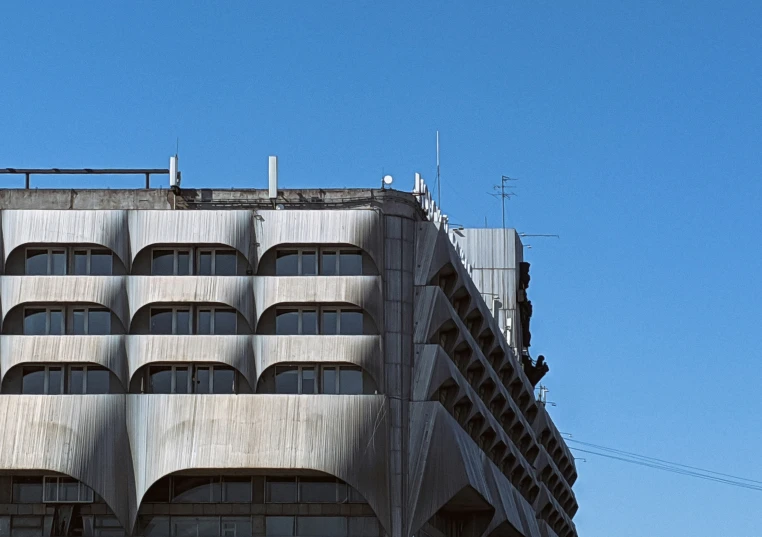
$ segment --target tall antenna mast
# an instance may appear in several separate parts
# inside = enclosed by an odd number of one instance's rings
[[[441,192],[440,169],[440,153],[439,136],[439,132],[437,129],[436,134],[436,167],[437,189],[437,193],[438,197],[437,204],[441,209]]]
[[[504,175],[501,178],[501,183],[498,185],[494,185],[493,188],[495,192],[489,194],[494,197],[501,199],[502,207],[502,227],[504,230],[506,226],[505,217],[505,200],[518,195],[513,192],[505,192],[506,183],[510,181],[517,181],[518,179],[509,177]]]

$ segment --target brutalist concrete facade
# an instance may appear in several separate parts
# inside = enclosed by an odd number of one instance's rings
[[[0,190],[0,535],[211,535],[480,536],[573,536],[575,461],[542,404],[535,400],[534,385],[543,372],[527,356],[526,266],[522,266],[521,243],[513,230],[450,230],[422,194],[385,190],[288,190],[280,192],[276,208],[265,190],[186,190],[176,195],[167,190]],[[190,274],[153,275],[157,250],[174,252],[174,268],[203,252],[234,252],[235,273],[208,275],[191,262]],[[179,331],[186,318],[218,307],[235,316],[234,333],[201,335],[201,318]],[[204,371],[235,371],[235,393],[194,393],[200,363]],[[342,393],[325,379],[344,368],[362,372],[363,393]],[[350,275],[322,269],[322,260],[346,250],[361,261]],[[108,334],[83,334],[77,320],[89,310],[107,313]],[[109,275],[73,269],[73,255],[88,268],[93,247],[111,256]],[[98,394],[89,393],[76,382],[85,366],[110,378]],[[345,311],[362,320],[362,329],[349,333],[323,325]],[[300,374],[297,393],[278,393],[279,374]],[[299,251],[298,272],[280,275],[277,260]],[[153,386],[155,373],[171,371],[171,394]],[[159,316],[170,310],[172,333],[155,333]],[[280,328],[280,315],[293,315],[299,334]],[[27,273],[34,256],[49,268],[47,273]],[[311,490],[346,491],[321,498]],[[57,256],[66,255],[66,269],[55,268]],[[488,268],[491,284],[477,276]],[[494,249],[496,235],[508,248]]]

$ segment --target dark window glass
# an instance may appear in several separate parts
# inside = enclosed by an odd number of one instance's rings
[[[218,501],[214,499],[213,490],[215,487],[219,488],[219,482],[213,483],[214,478],[206,477],[174,477],[174,495],[171,502],[182,503],[196,503]],[[218,499],[219,493],[216,494]]]
[[[294,366],[276,366],[275,391],[276,394],[298,394],[298,367]]]
[[[362,256],[360,252],[348,251],[344,251],[340,253],[339,266],[340,275],[362,275]]]
[[[74,275],[84,275],[88,274],[87,263],[87,251],[74,251]]]
[[[43,516],[17,516],[12,516],[11,520],[10,537],[43,537]]]
[[[111,314],[109,310],[92,309],[88,311],[88,334],[95,335],[107,335],[111,333]]]
[[[177,253],[177,275],[191,275],[191,259],[190,252],[186,251],[181,251]]]
[[[197,333],[200,335],[208,335],[212,333],[211,321],[212,315],[212,311],[208,310],[199,310],[198,315],[198,329]]]
[[[155,366],[150,368],[150,386],[149,393],[160,394],[167,394],[171,393],[171,389],[172,371],[170,366]]]
[[[170,250],[153,250],[152,269],[152,275],[174,275],[174,251]]]
[[[276,334],[281,335],[293,335],[299,333],[299,310],[281,310],[276,312]]]
[[[212,252],[208,251],[203,251],[199,253],[198,264],[198,275],[212,275]]]
[[[208,516],[173,516],[171,519],[172,530],[171,531],[171,537],[214,537],[219,535],[219,518]]]
[[[251,517],[240,517],[222,516],[220,522],[220,537],[247,537],[253,535],[252,530]]]
[[[137,534],[146,537],[167,537],[169,534],[170,525],[168,516],[148,516],[139,518],[139,524],[140,530]]]
[[[302,373],[302,386],[301,393],[306,394],[311,394],[316,393],[316,385],[315,372],[314,368],[310,367],[303,367],[301,371]]]
[[[318,334],[318,330],[317,313],[315,310],[302,310],[302,329],[301,334],[308,335],[313,335]]]
[[[283,276],[299,275],[298,262],[298,251],[292,251],[278,251],[276,257],[276,275]]]
[[[84,394],[85,390],[84,386],[85,374],[84,367],[71,367],[69,377],[69,393],[74,394]]]
[[[80,483],[75,479],[67,477],[59,477],[58,497],[58,501],[63,502],[74,502],[85,499],[85,493],[81,499],[79,493]]]
[[[189,371],[188,367],[175,367],[175,393],[180,394],[184,394],[188,393],[189,389]]]
[[[43,502],[54,502],[58,501],[58,479],[54,477],[52,478],[45,478],[44,487],[44,493]]]
[[[378,523],[377,519],[374,517],[350,517],[348,521],[348,535],[352,537],[377,537],[380,535]]]
[[[91,252],[90,269],[90,275],[111,275],[113,272],[113,256],[109,251],[95,250]]]
[[[48,254],[47,250],[27,250],[26,264],[25,269],[25,274],[30,275],[48,275]]]
[[[269,516],[265,518],[265,532],[267,537],[291,537],[295,535],[295,522],[294,517],[288,516]]]
[[[175,331],[174,333],[178,335],[188,335],[191,333],[190,326],[190,310],[176,310],[175,314],[176,316]]]
[[[297,503],[297,493],[296,478],[272,478],[268,477],[266,480],[266,501],[269,503]]]
[[[336,480],[300,478],[299,483],[299,502],[306,503],[335,503],[337,500],[337,484]]]
[[[316,251],[302,251],[301,256],[302,263],[302,267],[301,274],[306,275],[317,275],[317,255]]]
[[[349,502],[354,503],[367,503],[364,497],[358,492],[353,488],[348,486],[349,490]]]
[[[150,334],[173,334],[172,323],[172,309],[157,309],[151,309],[151,313]]]
[[[324,310],[322,313],[322,326],[321,333],[325,335],[334,335],[338,334],[338,312],[334,310]]]
[[[216,252],[215,257],[215,275],[224,276],[232,276],[237,274],[237,256],[235,252]]]
[[[213,394],[231,394],[235,393],[234,388],[235,371],[233,369],[221,368],[215,368],[213,374]]]
[[[72,313],[72,325],[71,329],[73,335],[83,335],[87,333],[85,322],[86,310],[74,310]]]
[[[340,367],[339,389],[339,393],[352,395],[357,394],[363,394],[363,383],[362,372],[360,369]]]
[[[87,371],[87,394],[108,394],[110,385],[110,374],[108,370],[104,368],[89,367]]]
[[[363,335],[363,313],[358,311],[341,311],[340,314],[341,317],[340,322],[340,333],[343,335]]]
[[[64,315],[62,310],[50,310],[49,313],[50,320],[49,329],[49,335],[64,335]]]
[[[13,503],[42,503],[42,477],[13,477]]]
[[[64,251],[54,251],[51,255],[51,275],[64,275],[67,273],[66,268],[66,255]]]
[[[44,387],[45,371],[44,367],[24,367],[22,371],[23,376],[22,379],[22,394],[45,394]]]
[[[301,516],[297,518],[297,524],[296,533],[301,537],[341,537],[347,535],[347,517],[309,516]]]
[[[322,393],[327,394],[336,394],[336,368],[332,367],[328,367],[323,369],[322,373]]]
[[[201,394],[206,394],[210,393],[210,368],[205,366],[200,367],[196,367],[195,371],[194,386],[194,393]]]
[[[215,310],[214,329],[214,333],[218,335],[232,335],[236,334],[236,321],[237,315],[234,310]]]
[[[170,499],[170,477],[166,477],[161,479],[153,485],[151,487],[143,498],[143,502],[152,503],[167,503]]]
[[[45,309],[28,309],[25,311],[24,326],[24,335],[45,335],[47,331],[46,321],[47,323],[47,314]]]
[[[229,503],[252,503],[252,483],[251,477],[245,476],[227,476],[222,478],[222,501]]]
[[[50,367],[48,370],[48,389],[47,393],[51,395],[55,395],[63,393],[63,371],[61,367]]]
[[[321,275],[337,275],[337,259],[338,257],[336,251],[323,251],[321,257]]]

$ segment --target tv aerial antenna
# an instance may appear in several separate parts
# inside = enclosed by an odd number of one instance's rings
[[[505,217],[505,200],[518,195],[513,191],[506,192],[506,186],[509,182],[518,180],[517,178],[513,178],[503,175],[502,174],[500,184],[492,186],[495,192],[489,193],[489,195],[501,200],[502,208],[502,227],[504,230],[506,226]]]

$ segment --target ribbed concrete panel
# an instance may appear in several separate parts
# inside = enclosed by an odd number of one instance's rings
[[[574,457],[563,438],[561,434],[547,412],[546,408],[542,405],[538,405],[538,413],[536,418],[533,423],[533,428],[538,439],[543,437],[543,432],[547,429],[549,433],[561,449],[564,457],[569,461],[574,475],[576,478],[576,466],[574,462]],[[556,465],[560,465],[560,460],[553,458]],[[573,478],[570,484],[573,485]]]
[[[222,244],[237,250],[253,263],[255,252],[253,246],[254,242],[253,212],[245,210],[203,211],[157,211],[129,211],[129,231],[132,259],[134,260],[140,251],[152,245],[167,244],[191,244],[195,245],[212,244]]]
[[[15,306],[30,303],[89,303],[99,305],[107,308],[116,314],[126,328],[129,320],[125,290],[125,277],[121,276],[5,276],[0,279],[0,302],[4,319]]]
[[[107,248],[115,253],[128,268],[130,264],[127,219],[127,211],[115,210],[81,211],[63,210],[3,210],[2,215],[2,230],[5,261],[15,248],[31,243],[60,244],[96,244]]]
[[[127,337],[127,353],[130,380],[142,366],[154,363],[188,362],[193,363],[218,363],[228,365],[239,371],[254,390],[257,380],[250,336],[220,335],[133,335]]]
[[[370,209],[354,210],[271,210],[262,210],[258,212],[257,235],[259,258],[270,249],[278,245],[295,244],[309,244],[313,245],[330,244],[343,244],[357,247],[367,252],[381,271],[383,264],[383,241],[381,219],[378,212]]]
[[[150,304],[165,303],[217,303],[232,307],[242,314],[252,328],[254,324],[255,314],[250,277],[238,276],[217,277],[213,276],[131,276],[127,282],[130,316],[130,320],[134,319],[135,314],[143,307]]]
[[[411,502],[409,524],[407,534],[412,535],[464,487],[473,487],[495,510],[490,526],[490,531],[507,521],[527,537],[539,537],[540,533],[534,518],[533,509],[499,470],[486,456],[438,402],[419,403],[411,403],[411,424],[411,439],[409,485]]]
[[[0,467],[5,471],[23,470],[60,472],[82,481],[102,497],[124,526],[128,527],[131,515],[136,509],[135,501],[132,460],[125,424],[125,395],[0,395]]]
[[[450,379],[456,381],[460,376],[457,368],[439,345],[416,345],[415,365],[413,373],[412,396],[412,401],[429,401],[436,390],[445,382]]]
[[[381,351],[381,336],[331,336],[327,335],[311,336],[272,336],[258,335],[253,337],[257,373],[258,377],[267,369],[277,364],[286,363],[314,362],[319,363],[345,363],[357,365],[370,374],[379,389],[383,389],[383,357]]]
[[[30,363],[66,363],[97,364],[107,368],[116,375],[126,392],[128,388],[128,373],[124,341],[125,336],[104,336],[0,336],[0,383],[7,372],[14,366]]]
[[[387,531],[389,526],[386,450],[386,405],[384,396],[276,395],[173,395],[129,395],[127,416],[130,441],[135,459],[135,478],[137,486],[137,498],[141,499],[151,484],[164,476],[177,471],[193,469],[309,469],[328,473],[346,481],[365,497]]]
[[[259,316],[272,306],[283,304],[321,304],[344,303],[360,308],[369,313],[375,322],[379,331],[383,330],[382,311],[381,278],[377,276],[353,276],[349,277],[333,276],[288,276],[276,277],[259,276],[254,278],[254,295],[256,303],[256,310]]]

